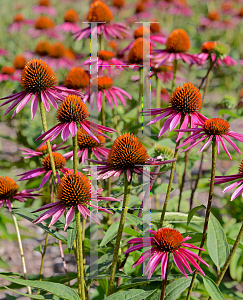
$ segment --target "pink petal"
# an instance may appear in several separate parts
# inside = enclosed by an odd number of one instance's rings
[[[68,212],[67,212],[65,224],[64,231],[67,229],[72,220],[74,216],[75,210],[74,206],[72,206]]]

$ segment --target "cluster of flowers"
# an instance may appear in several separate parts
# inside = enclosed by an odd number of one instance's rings
[[[66,212],[64,231],[68,228],[77,208],[85,220],[89,217],[99,224],[99,220],[87,207],[92,207],[103,212],[112,213],[108,209],[98,206],[98,201],[119,201],[115,198],[102,196],[102,189],[94,190],[88,177],[79,172],[65,167],[66,160],[74,158],[73,150],[63,155],[57,151],[69,148],[62,145],[52,145],[51,156],[46,143],[55,140],[60,134],[64,143],[70,136],[77,137],[79,162],[83,164],[87,161],[96,164],[98,179],[106,179],[113,176],[118,177],[124,174],[130,183],[133,174],[144,174],[150,178],[158,173],[148,172],[142,167],[147,165],[158,166],[171,163],[176,160],[161,160],[161,157],[150,158],[145,148],[136,136],[130,133],[125,133],[117,137],[110,149],[105,148],[105,138],[110,138],[104,132],[113,133],[115,130],[90,121],[87,103],[101,111],[104,98],[112,108],[118,105],[119,99],[125,107],[127,98],[133,99],[126,91],[113,85],[112,66],[121,73],[128,64],[136,70],[142,67],[144,56],[150,54],[150,46],[154,47],[151,56],[151,73],[164,83],[172,79],[178,59],[187,64],[203,68],[207,62],[215,67],[236,65],[236,61],[227,55],[230,49],[218,41],[203,42],[200,54],[190,54],[190,38],[184,29],[175,29],[167,36],[155,22],[148,31],[145,26],[137,28],[132,35],[127,25],[113,21],[113,13],[104,2],[98,0],[91,3],[87,18],[87,22],[98,22],[94,29],[89,28],[80,29],[78,13],[71,9],[65,12],[64,23],[56,26],[50,18],[42,15],[35,21],[24,19],[22,15],[17,15],[9,28],[10,32],[21,29],[22,25],[34,25],[28,32],[32,38],[42,35],[60,40],[62,38],[61,31],[74,33],[76,40],[86,39],[96,34],[107,40],[114,51],[100,50],[96,59],[82,61],[84,68],[93,63],[98,64],[99,69],[98,78],[91,82],[87,70],[80,67],[77,61],[81,58],[59,42],[50,45],[48,41],[41,41],[37,45],[34,53],[16,57],[14,61],[14,68],[5,66],[1,71],[0,80],[20,80],[22,91],[0,99],[5,101],[1,106],[9,105],[4,115],[14,109],[12,118],[31,101],[31,120],[35,117],[39,105],[50,111],[50,103],[56,111],[57,124],[39,136],[36,140],[42,140],[41,144],[36,150],[22,149],[25,158],[42,157],[42,167],[19,174],[21,181],[28,180],[40,175],[44,175],[38,191],[56,176],[58,181],[57,192],[58,202],[50,203],[39,208],[36,212],[46,210],[33,223],[40,223],[51,217],[50,227]],[[212,141],[216,141],[217,150],[220,154],[220,143],[231,160],[231,155],[225,144],[226,140],[238,153],[242,153],[231,138],[243,142],[243,135],[230,130],[230,124],[221,118],[207,118],[199,112],[203,101],[199,90],[193,83],[187,82],[175,88],[170,97],[166,91],[164,93],[169,104],[167,108],[158,108],[141,112],[145,115],[160,115],[146,125],[150,125],[167,117],[159,133],[160,138],[167,130],[179,132],[176,141],[180,140],[185,132],[191,133],[178,148],[189,145],[185,152],[203,141],[204,145],[198,152],[203,151]],[[137,244],[127,249],[125,254],[150,246],[134,264],[135,267],[150,257],[145,271],[149,279],[160,262],[163,280],[165,277],[170,252],[178,269],[187,277],[184,267],[192,274],[192,270],[188,261],[200,272],[205,275],[196,260],[208,266],[201,257],[186,248],[204,250],[185,242],[191,237],[183,237],[177,229],[161,228],[157,231],[150,230],[152,237],[131,239],[127,244]],[[0,177],[0,208],[5,202],[10,211],[12,200],[24,201],[40,195],[32,190],[18,191],[18,185],[9,177]],[[224,190],[225,192],[238,187],[232,196],[232,201],[243,192],[243,163],[240,164],[239,174],[228,176],[217,176],[215,180],[216,184],[238,180]],[[157,4],[174,14],[191,15],[191,10],[186,1],[162,1]],[[33,7],[34,12],[48,14],[53,16],[57,13],[48,1],[39,1],[39,5]],[[70,69],[64,80],[63,86],[57,85],[57,78],[52,68],[56,69],[60,67]],[[123,49],[118,49],[116,44],[111,44],[111,39],[131,38],[135,38]],[[140,2],[136,4],[135,17],[139,18],[146,13],[146,2]],[[202,27],[209,26],[220,19],[211,13],[207,18],[211,23],[202,20]],[[163,49],[156,49],[156,43],[165,45]],[[229,8],[222,7],[222,11],[234,11]],[[53,158],[56,174],[53,174],[52,157]],[[92,152],[97,160],[89,159]],[[119,10],[120,6],[114,1],[113,5]],[[91,201],[96,201],[97,205],[92,204]],[[22,70],[18,74],[15,69]],[[33,58],[27,55],[38,56]]]

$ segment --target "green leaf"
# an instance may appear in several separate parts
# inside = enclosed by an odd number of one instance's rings
[[[105,235],[100,244],[101,247],[104,246],[114,238],[117,234],[118,229],[119,225],[119,221],[116,222],[110,226],[105,234]]]
[[[132,224],[136,226],[141,230],[143,230],[143,219],[140,218],[132,214],[128,213],[127,212],[127,217],[126,215],[127,220],[129,220]],[[119,210],[116,211],[121,214],[121,211]]]
[[[189,212],[187,220],[187,224],[188,226],[190,222],[194,215],[198,210],[202,208],[204,209],[207,208],[203,205],[199,205],[201,206],[197,206],[195,207]]]
[[[105,235],[100,244],[101,247],[105,246],[105,245],[116,237],[118,230],[119,224],[120,222],[118,221],[116,222],[110,226],[105,234]],[[125,221],[125,225],[123,226],[131,225],[126,222]]]
[[[206,276],[200,276],[203,278],[203,282],[206,289],[208,293],[211,297],[214,300],[225,300],[225,299],[221,292],[213,280]]]
[[[16,291],[7,287],[7,286],[4,287],[11,291],[23,296],[25,296],[32,299],[48,299],[59,300],[60,298],[54,295],[31,295],[19,292],[20,291]]]
[[[166,212],[165,215],[164,221],[170,223],[182,223],[187,222],[187,214],[183,213],[173,212]],[[161,213],[152,213],[145,216],[144,215],[144,220],[148,222],[150,222],[150,218],[151,218],[151,222],[156,225],[160,223],[160,221]],[[194,222],[204,222],[204,218],[199,217],[197,216],[193,216],[191,221]]]
[[[141,300],[145,299],[155,293],[157,289],[161,286],[161,281],[159,282],[152,282],[146,285],[146,286],[139,289],[135,289],[124,291],[119,292],[109,296],[110,297],[106,297],[105,300]]]
[[[94,278],[98,276],[107,269],[111,266],[113,258],[114,249],[111,249],[108,251],[103,255],[100,258],[87,268],[86,273],[87,277],[91,277]],[[96,268],[97,265],[98,271]]]
[[[229,237],[227,237],[227,240],[228,244],[233,245],[234,245],[235,241],[235,240]],[[238,248],[243,249],[243,244],[239,243]]]
[[[223,266],[229,254],[229,248],[226,237],[225,233],[218,220],[216,219],[212,213],[211,212],[209,219],[207,235],[207,246],[209,254],[215,265],[219,268]]]
[[[218,114],[220,118],[222,118],[224,114],[230,115],[231,116],[235,118],[240,118],[241,116],[235,113],[230,110],[226,109],[222,109],[218,111]]]
[[[125,228],[124,227],[123,232],[135,237],[139,237],[142,235],[140,233],[133,229],[129,228]]]
[[[75,219],[73,219],[71,223],[72,226],[71,227],[69,226],[67,230],[67,240],[69,254],[71,252],[73,244],[75,240],[77,232],[77,229]]]
[[[139,277],[131,278],[131,279],[126,281],[117,288],[120,290],[122,290],[134,287],[136,287],[148,284],[148,282],[161,282],[161,276],[152,276],[150,280],[148,280],[147,276],[141,276],[143,277]]]
[[[3,260],[2,259],[0,256],[0,268],[4,269],[8,269],[9,267],[9,265]]]
[[[42,249],[41,245],[39,245],[35,247],[32,251],[36,251],[42,254]]]
[[[188,278],[184,277],[183,277],[179,279],[174,281],[168,285],[167,284],[165,295],[165,300],[175,300],[179,298],[184,290],[189,287],[191,282],[192,276],[188,276]]]
[[[14,209],[13,213],[14,213],[26,219],[31,222],[37,218],[40,214],[36,213],[30,213],[34,210],[30,208],[22,208],[20,209]],[[67,239],[63,235],[56,231],[50,228],[49,228],[41,223],[37,223],[39,224],[34,224],[44,230],[46,232],[47,232],[55,238],[62,241],[62,242],[67,243]]]
[[[71,300],[80,300],[79,296],[78,295],[75,291],[68,287],[64,285],[57,283],[48,282],[42,281],[44,282],[28,280],[14,278],[7,276],[6,276],[1,273],[0,272],[0,277],[1,277],[15,283],[36,288],[38,289],[42,289],[64,299]]]

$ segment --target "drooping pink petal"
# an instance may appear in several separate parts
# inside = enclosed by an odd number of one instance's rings
[[[74,206],[73,205],[67,213],[65,222],[64,231],[67,229],[72,220],[74,216],[75,210]]]
[[[51,221],[48,227],[49,227],[56,223],[59,218],[64,214],[66,208],[64,207],[63,206],[60,210],[53,214],[52,220]]]
[[[170,130],[168,131],[172,131],[179,123],[181,119],[181,113],[178,113],[173,119],[171,123],[170,124]]]
[[[227,135],[223,135],[223,136],[230,144],[237,152],[241,154],[241,151],[239,149]]]
[[[238,197],[242,192],[243,194],[243,185],[242,185],[236,189],[234,193],[233,193],[230,201],[232,201]]]
[[[176,251],[172,251],[173,259],[176,265],[183,275],[187,278],[188,278],[188,275],[187,275],[183,266],[179,258],[176,254]]]
[[[73,120],[69,125],[69,130],[73,138],[76,134],[77,132],[77,126],[75,122]]]
[[[39,190],[43,187],[50,177],[50,176],[52,172],[51,170],[47,172],[42,181],[38,189],[36,190]]]
[[[228,156],[230,160],[232,160],[231,156],[222,138],[221,137],[220,135],[219,138],[223,147],[223,148]]]
[[[38,105],[38,96],[35,94],[32,100],[31,105],[31,120],[33,120],[37,111]]]
[[[155,257],[151,263],[151,267],[148,275],[148,279],[149,281],[151,277],[156,268],[161,260],[161,259],[164,255],[163,251],[162,253],[158,253],[156,257]]]
[[[6,199],[6,204],[10,212],[12,212],[11,201],[8,199]]]
[[[231,190],[236,187],[242,183],[243,183],[243,180],[239,181],[238,181],[230,185],[223,190],[223,193],[225,193]]]
[[[168,261],[168,252],[164,252],[164,255],[162,256],[161,263],[161,267],[162,277],[164,281],[166,273]]]

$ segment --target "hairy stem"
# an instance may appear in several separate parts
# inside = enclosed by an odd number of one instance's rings
[[[159,108],[161,107],[161,81],[157,76],[156,78],[156,107]]]
[[[51,145],[49,140],[48,139],[46,143],[48,152],[49,155],[52,172],[52,173],[54,180],[55,184],[55,188],[57,188],[58,184],[58,180],[57,178],[55,164],[52,153]],[[44,105],[41,99],[40,95],[38,95],[39,105],[42,122],[43,130],[45,133],[48,129],[47,128],[47,125],[45,111]]]
[[[160,299],[160,300],[164,300],[165,299],[165,295],[167,283],[167,281],[169,270],[169,254],[168,256],[168,260],[166,272],[165,278],[162,282],[161,294]]]
[[[121,132],[118,126],[118,122],[116,114],[114,109],[112,109],[113,119],[116,130],[117,131],[117,135],[120,136],[121,134]]]
[[[210,187],[209,191],[208,202],[207,206],[205,219],[204,226],[200,248],[203,248],[205,242],[207,231],[212,202],[213,194],[214,183],[216,166],[217,156],[217,150],[216,141],[215,137],[213,137],[212,144],[212,166],[211,170]],[[192,290],[193,288],[197,273],[197,271],[195,271],[193,275],[192,279],[186,299],[189,300],[191,295]],[[202,252],[203,251],[199,250],[199,257],[201,257]]]
[[[130,195],[131,191],[132,181],[132,177],[130,181],[130,183],[127,179],[126,172],[124,172],[124,195],[122,209],[119,226],[117,234],[112,263],[111,268],[111,274],[110,278],[108,295],[114,294],[113,293],[115,280],[115,276],[118,259],[118,254],[119,252],[121,239],[124,226],[126,218],[129,202]]]
[[[202,152],[201,159],[199,168],[199,172],[198,172],[196,181],[194,186],[191,191],[190,202],[190,210],[191,210],[193,205],[193,201],[194,195],[198,185],[200,179],[202,174],[202,170],[203,162],[206,151],[205,150]]]
[[[28,281],[27,274],[25,259],[23,249],[20,233],[17,220],[14,214],[15,213],[11,213],[16,233],[17,237],[17,238],[21,260],[23,271],[23,275],[26,281],[27,279]],[[28,292],[30,295],[32,294],[31,289],[28,285],[27,287]]]
[[[137,123],[139,122],[139,118],[141,110],[141,106],[143,101],[143,69],[141,66],[139,69],[139,96],[137,104]]]
[[[171,89],[171,93],[172,95],[173,91],[175,83],[176,76],[178,63],[176,59],[174,61],[174,73]]]
[[[77,229],[76,243],[77,247],[76,249],[77,253],[77,265],[78,285],[78,293],[81,300],[85,300],[85,290],[84,275],[83,256],[82,237],[81,226],[80,213],[76,207],[75,213],[75,217]]]
[[[103,93],[102,95],[102,100],[101,115],[101,120],[102,126],[105,126],[105,97]]]
[[[188,150],[185,154],[185,158],[184,160],[185,162],[184,167],[184,171],[182,176],[182,180],[180,186],[180,191],[178,203],[178,213],[180,210],[180,206],[182,197],[183,187],[184,189],[185,180],[187,169],[188,162],[189,156],[189,152]]]
[[[41,259],[41,264],[39,274],[39,281],[43,280],[42,279],[43,272],[44,262],[46,251],[48,243],[49,235],[49,233],[46,233],[45,243],[44,246]]]

